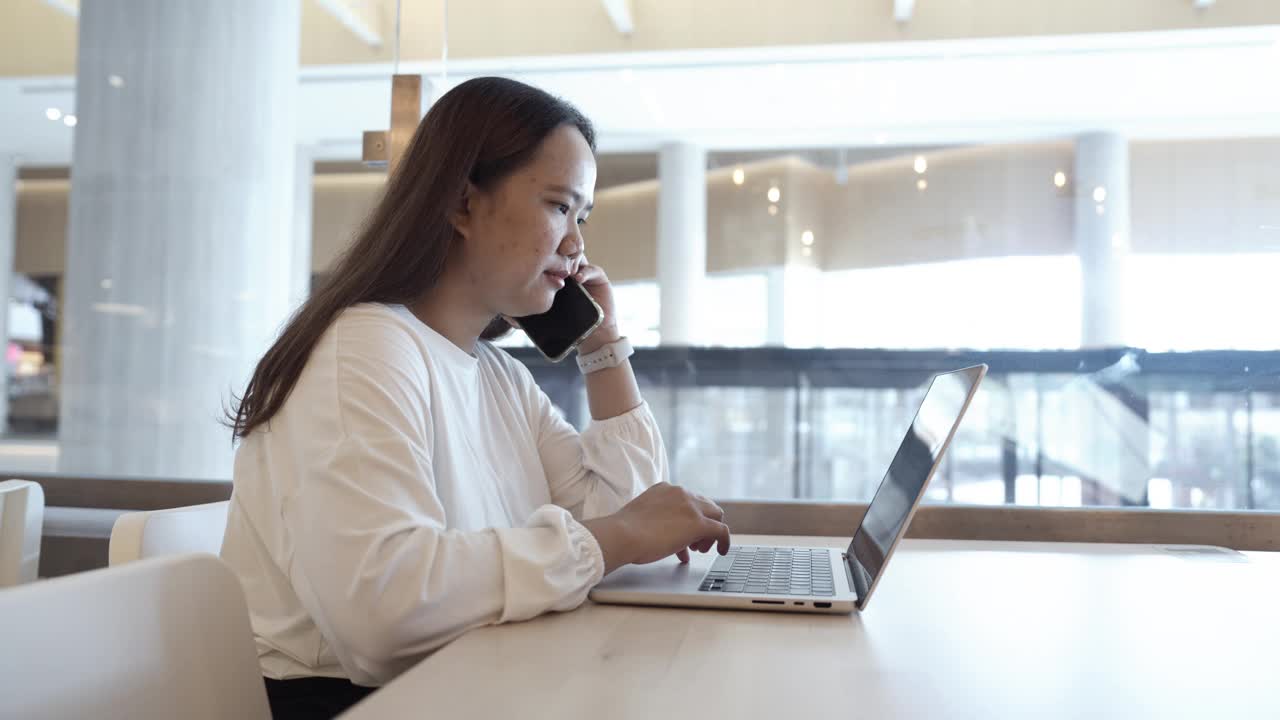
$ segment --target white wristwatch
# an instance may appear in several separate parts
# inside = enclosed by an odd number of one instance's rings
[[[619,366],[634,353],[634,349],[626,337],[622,337],[617,340],[587,354],[579,354],[576,359],[579,369],[584,375],[608,368]]]

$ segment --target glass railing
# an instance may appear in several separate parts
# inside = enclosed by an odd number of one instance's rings
[[[1133,349],[1020,352],[660,348],[639,350],[631,360],[666,439],[674,481],[719,498],[870,500],[932,374],[982,361],[990,371],[927,495],[927,501],[1042,506],[1138,506],[1158,508],[1280,510],[1280,352],[1151,353]],[[572,362],[552,366],[530,349],[512,348],[568,419],[581,429],[588,420],[583,382]]]

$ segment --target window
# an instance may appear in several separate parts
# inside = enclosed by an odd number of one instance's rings
[[[440,67],[421,42],[405,42],[402,71],[433,67],[424,104],[471,75],[505,74],[568,98],[597,124],[596,206],[586,230],[592,257],[613,279],[621,328],[639,349],[634,364],[665,435],[676,480],[720,497],[868,500],[932,372],[961,363],[988,362],[993,368],[927,498],[936,503],[1280,510],[1280,326],[1272,318],[1280,269],[1280,104],[1256,80],[1280,65],[1278,22],[1208,28],[1188,1],[1142,17],[1091,10],[1086,37],[1073,7],[1005,12],[999,25],[923,2],[904,31],[883,9],[851,8],[854,18],[799,17],[761,29],[759,18],[707,23],[702,6],[658,2],[630,37],[601,32],[599,12],[557,19],[555,28],[492,29],[486,2],[455,6],[449,47],[466,62]],[[234,451],[220,416],[284,321],[355,236],[385,186],[386,168],[362,160],[364,131],[387,130],[392,43],[369,46],[313,2],[294,17],[262,11],[232,43],[195,3],[163,30],[164,48],[142,34],[96,42],[117,27],[57,4],[26,0],[12,25],[48,52],[0,51],[0,88],[8,99],[0,126],[0,248],[13,248],[9,277],[0,472],[228,480]],[[515,331],[499,343],[528,362],[573,423],[586,422],[582,383],[571,363],[549,368]],[[663,302],[700,318],[690,339],[662,332]],[[671,268],[703,276],[684,284]]]

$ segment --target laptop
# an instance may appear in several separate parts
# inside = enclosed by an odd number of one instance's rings
[[[988,367],[984,364],[934,375],[913,420],[846,551],[822,547],[732,546],[728,555],[701,555],[697,561],[682,565],[673,558],[646,565],[629,565],[614,571],[590,592],[589,598],[600,603],[722,608],[819,613],[846,613],[865,609],[931,478],[937,470]]]

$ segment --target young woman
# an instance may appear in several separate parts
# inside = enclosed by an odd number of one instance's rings
[[[729,546],[729,532],[715,503],[664,482],[668,474],[664,448],[653,416],[642,400],[616,325],[612,291],[604,271],[585,260],[582,228],[591,209],[596,175],[593,128],[576,109],[535,88],[497,77],[465,81],[440,99],[424,118],[382,200],[353,246],[337,263],[329,280],[299,311],[258,365],[231,419],[239,446],[223,556],[242,580],[275,717],[330,717],[470,628],[576,608],[602,576],[620,566]],[[604,323],[579,349],[583,354],[613,346],[615,360],[585,375],[593,423],[580,435],[559,415],[523,365],[486,342],[511,329],[503,318],[545,312],[568,275],[578,279],[605,311]]]

